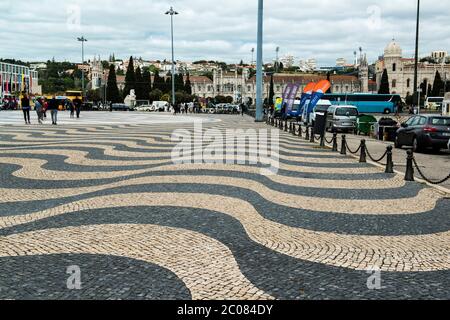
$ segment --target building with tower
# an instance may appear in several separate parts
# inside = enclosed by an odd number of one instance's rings
[[[414,80],[415,58],[404,58],[402,48],[394,38],[386,47],[384,51],[384,55],[380,57],[376,63],[376,75],[377,89],[380,89],[382,75],[385,69],[387,70],[389,81],[390,93],[398,94],[404,97],[414,94]],[[440,74],[443,81],[450,79],[450,65],[443,63],[420,62],[418,65],[418,86],[423,83],[425,88],[429,88],[429,85],[433,85],[437,70]],[[428,92],[424,92],[423,95],[428,95]]]

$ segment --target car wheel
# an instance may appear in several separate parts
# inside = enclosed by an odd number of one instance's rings
[[[413,142],[413,151],[416,152],[420,152],[422,149],[421,145],[420,145],[418,140],[417,137],[414,137]]]

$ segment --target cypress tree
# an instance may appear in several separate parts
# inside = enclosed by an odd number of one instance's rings
[[[179,73],[175,75],[175,91],[178,92],[184,91],[185,89],[184,77],[183,74]]]
[[[119,103],[123,101],[123,99],[121,98],[117,84],[117,80],[116,76],[115,67],[114,65],[110,65],[110,67],[107,84],[106,97],[107,101],[109,101],[113,103]]]
[[[274,88],[274,78],[272,74],[270,82],[270,87],[269,94],[268,103],[270,106],[274,105],[274,99],[275,95]]]
[[[153,84],[153,90],[159,90],[164,93],[165,89],[165,82],[163,78],[159,76],[159,72],[157,71],[155,71],[154,79]]]
[[[381,80],[380,88],[378,93],[381,94],[390,94],[389,78],[388,75],[387,69],[384,69],[384,71]]]
[[[187,94],[192,95],[192,87],[190,79],[190,76],[188,72],[187,75],[187,76],[184,88],[184,90]]]
[[[436,73],[433,85],[432,92],[432,96],[437,97],[441,96],[443,94],[444,88],[444,82],[443,82],[440,74],[439,71],[436,71]]]
[[[142,75],[140,67],[139,66],[136,70],[135,74],[136,82],[136,96],[137,100],[143,100],[144,93],[145,89],[144,86],[145,86]]]
[[[144,92],[143,93],[143,100],[150,100],[150,92],[152,91],[151,74],[149,70],[147,69],[146,69],[143,74],[143,84],[144,82],[143,88]]]
[[[125,97],[130,94],[130,90],[136,89],[136,77],[134,67],[133,57],[131,55],[129,62],[128,68],[126,74],[125,80],[124,97]]]

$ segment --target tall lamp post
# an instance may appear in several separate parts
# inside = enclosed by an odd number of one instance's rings
[[[176,102],[175,93],[175,67],[174,48],[174,35],[173,29],[174,31],[173,24],[173,17],[174,15],[178,15],[179,13],[174,10],[173,7],[169,8],[171,9],[164,14],[172,16],[171,17],[171,35],[172,55],[172,100],[172,104],[174,107]]]
[[[415,53],[415,59],[414,80],[414,101],[418,106],[420,111],[420,96],[418,90],[418,69],[419,49],[419,45],[420,15],[420,0],[417,0],[417,11],[416,32]]]
[[[83,35],[82,37],[77,39],[78,41],[82,43],[82,66],[83,64],[82,73],[82,98],[84,102],[85,92],[85,79],[84,62],[84,43],[88,41]]]
[[[262,59],[263,61],[263,0],[258,0],[258,22],[257,45],[257,63],[256,84],[257,88],[256,89],[256,122],[260,122],[264,121],[263,108],[263,96],[262,98],[263,90],[263,76],[262,72],[263,64]]]

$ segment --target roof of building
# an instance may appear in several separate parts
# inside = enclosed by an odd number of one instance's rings
[[[394,38],[386,47],[384,53],[384,57],[402,57],[402,49],[398,43],[397,43]]]
[[[292,83],[299,82],[303,84],[306,84],[310,82],[317,82],[321,80],[327,80],[327,75],[307,74],[274,74],[274,83]],[[335,83],[352,82],[358,81],[358,78],[356,76],[342,75],[331,75],[330,80]],[[265,76],[264,79],[265,83],[270,81],[270,76]],[[249,80],[254,82],[256,81],[256,77],[253,77]]]

